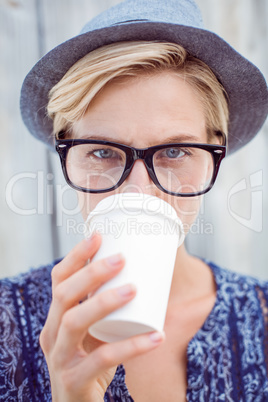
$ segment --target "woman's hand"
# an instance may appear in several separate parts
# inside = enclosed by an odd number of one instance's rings
[[[50,375],[53,402],[94,402],[103,401],[105,392],[113,378],[117,365],[133,357],[151,350],[160,344],[163,340],[163,335],[156,333],[133,337],[123,341],[107,344],[97,340],[89,335],[88,328],[94,323],[135,298],[136,290],[131,284],[115,289],[102,292],[87,299],[81,303],[89,294],[93,294],[102,284],[115,276],[123,269],[125,259],[120,255],[115,255],[106,259],[87,264],[88,259],[92,258],[100,246],[101,240],[100,235],[96,234],[89,239],[83,240],[58,264],[52,270],[52,301],[47,320],[40,337],[40,343],[46,358]]]

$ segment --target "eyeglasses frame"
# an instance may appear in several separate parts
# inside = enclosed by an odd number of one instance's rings
[[[76,190],[88,193],[93,193],[97,194],[104,193],[117,189],[126,179],[130,173],[136,160],[143,160],[148,173],[153,183],[162,191],[173,196],[186,197],[191,197],[201,195],[207,193],[213,186],[216,180],[219,170],[220,165],[226,154],[226,145],[219,145],[199,143],[175,143],[163,144],[140,149],[114,142],[103,140],[75,139],[55,139],[55,148],[59,155],[64,176],[67,183]],[[174,147],[189,147],[203,149],[209,152],[213,156],[214,170],[209,186],[204,190],[192,193],[177,193],[169,191],[163,187],[160,184],[155,173],[153,165],[153,154],[159,150]],[[105,145],[117,148],[125,152],[126,158],[125,168],[121,177],[117,184],[107,189],[95,190],[88,189],[76,185],[69,179],[66,167],[66,161],[68,152],[71,147],[76,146],[82,144],[96,144]],[[218,131],[217,135],[220,134],[225,138],[225,136]]]

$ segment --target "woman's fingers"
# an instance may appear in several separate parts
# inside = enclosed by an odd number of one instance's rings
[[[100,260],[90,264],[76,272],[65,280],[57,285],[54,289],[53,298],[47,319],[46,325],[43,331],[42,338],[46,337],[46,344],[49,345],[54,343],[61,323],[62,317],[66,311],[75,306],[90,293],[94,291],[103,283],[111,279],[120,272],[124,265],[124,258],[120,255],[114,255],[104,260]],[[45,330],[49,327],[49,331]]]
[[[74,370],[69,366],[69,379],[78,389],[91,380],[101,375],[111,368],[117,366],[123,362],[154,349],[162,343],[165,338],[165,334],[161,332],[154,332],[137,336],[118,342],[104,344],[97,348],[89,355],[80,361],[79,366]]]
[[[71,308],[85,298],[88,294],[93,292],[103,284],[120,272],[124,265],[125,261],[121,254],[116,254],[105,259],[94,262],[88,265],[75,273],[64,281],[59,284],[55,290],[53,296],[55,303],[65,310]]]
[[[57,361],[60,366],[66,364],[74,358],[74,356],[77,352],[77,345],[82,345],[83,340],[85,337],[90,326],[99,320],[103,318],[113,311],[121,307],[133,299],[136,294],[136,287],[130,283],[122,287],[108,290],[100,293],[67,311],[63,316],[60,328],[59,329],[55,347],[58,356]]]
[[[65,258],[58,264],[53,268],[52,273],[52,293],[55,287],[74,273],[86,265],[89,259],[91,259],[99,249],[101,242],[101,237],[98,233],[94,233],[90,238],[84,240],[77,244]]]

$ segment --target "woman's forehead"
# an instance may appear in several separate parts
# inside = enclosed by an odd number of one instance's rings
[[[162,143],[166,139],[181,137],[183,141],[206,142],[206,130],[205,117],[202,104],[195,92],[189,84],[176,75],[166,73],[149,77],[141,77],[137,80],[130,79],[120,83],[112,82],[104,87],[101,92],[97,95],[82,118],[75,123],[73,131],[75,137],[85,138],[94,136],[101,139],[120,140],[126,142],[127,138],[131,142],[139,141],[153,142]]]

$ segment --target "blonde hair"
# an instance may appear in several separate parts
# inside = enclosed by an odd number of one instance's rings
[[[228,118],[228,108],[227,97],[224,89],[217,79],[212,71],[205,63],[189,54],[182,46],[173,43],[157,42],[119,42],[96,49],[88,54],[73,65],[64,76],[51,90],[49,94],[49,102],[47,108],[48,115],[53,121],[53,130],[56,138],[61,131],[67,132],[67,136],[71,136],[73,124],[81,118],[87,110],[91,102],[106,84],[116,79],[123,79],[127,77],[137,77],[143,74],[153,74],[168,71],[174,72],[184,79],[196,92],[203,105],[206,121],[208,136],[209,141],[219,130],[227,136]]]

